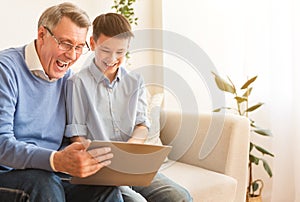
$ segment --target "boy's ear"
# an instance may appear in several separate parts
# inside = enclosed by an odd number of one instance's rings
[[[94,51],[95,49],[96,44],[94,40],[93,36],[90,37],[90,42],[91,50]]]

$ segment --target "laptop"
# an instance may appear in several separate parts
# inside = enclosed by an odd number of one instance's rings
[[[154,177],[167,156],[170,152],[172,147],[163,145],[162,146],[158,145],[140,144],[123,142],[111,141],[100,141],[94,140],[89,146],[88,150],[101,147],[111,147],[114,156],[110,165],[106,167],[104,167],[96,173],[90,176],[84,178],[74,177],[71,178],[71,183],[76,184],[99,185],[105,185],[120,186],[124,185],[133,186],[146,186],[150,185]]]

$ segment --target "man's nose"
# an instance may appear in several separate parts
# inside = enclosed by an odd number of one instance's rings
[[[66,53],[67,57],[70,59],[74,60],[78,57],[76,56],[80,53],[77,53],[75,47],[73,47],[68,51]]]

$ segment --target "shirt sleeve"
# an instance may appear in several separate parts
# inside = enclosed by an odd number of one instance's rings
[[[86,95],[87,97],[86,93],[81,85],[81,80],[77,79],[76,75],[74,75],[67,81],[66,86],[66,100],[67,120],[67,124],[65,132],[65,136],[67,137],[82,136],[86,136],[87,134],[87,128],[86,124],[87,112]]]
[[[146,88],[144,84],[144,81],[142,76],[139,76],[139,93],[138,104],[137,108],[136,121],[135,125],[143,125],[148,128],[149,131],[150,126],[150,122],[148,118],[148,114],[147,109],[148,106],[146,92]]]
[[[49,162],[50,160],[50,165],[53,171],[56,172],[58,171],[55,169],[54,162],[54,156],[56,152],[57,151],[53,151],[50,156]]]

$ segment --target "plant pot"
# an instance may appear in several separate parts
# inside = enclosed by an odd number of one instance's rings
[[[254,195],[256,196],[251,196],[247,197],[247,202],[262,202],[262,198],[261,195]]]
[[[247,202],[262,202],[262,198],[261,195],[264,184],[262,180],[260,179],[253,181],[255,182],[259,182],[260,184],[260,186],[258,190],[258,194],[248,195],[247,194],[246,201]]]

